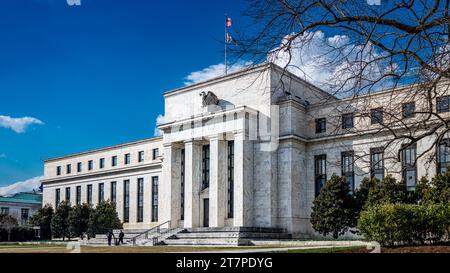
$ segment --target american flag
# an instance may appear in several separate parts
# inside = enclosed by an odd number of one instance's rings
[[[230,17],[227,17],[226,20],[226,27],[230,28],[232,25],[232,21]]]

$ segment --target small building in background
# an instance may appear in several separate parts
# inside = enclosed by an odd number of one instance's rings
[[[27,226],[29,220],[42,206],[42,193],[34,192],[28,193],[17,193],[11,196],[0,196],[0,214],[9,215],[15,218],[20,226]]]

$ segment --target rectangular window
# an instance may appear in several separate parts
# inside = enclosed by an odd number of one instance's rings
[[[342,175],[346,180],[349,185],[350,191],[353,194],[355,188],[354,181],[355,180],[354,175],[354,152],[352,151],[341,152],[341,169]]]
[[[152,159],[154,160],[158,159],[156,158],[159,157],[159,150],[160,149],[156,148],[152,150]]]
[[[352,113],[342,114],[342,129],[349,129],[354,127],[354,114]]]
[[[81,186],[77,186],[76,189],[76,205],[81,205]]]
[[[383,108],[378,108],[376,109],[371,109],[371,114],[370,112],[371,118],[371,124],[382,124],[383,122]]]
[[[56,173],[58,176],[61,175],[61,166],[57,166],[56,171]]]
[[[181,149],[181,172],[180,179],[181,183],[180,200],[180,219],[183,220],[184,220],[184,216],[185,194],[185,149]]]
[[[79,162],[77,164],[77,171],[78,173],[82,172],[82,164],[83,163]]]
[[[234,216],[234,141],[230,141],[228,142],[227,165],[227,176],[228,180],[227,199],[227,214],[228,218],[233,218]]]
[[[381,181],[384,179],[384,155],[383,148],[373,148],[371,149],[370,150],[370,159],[371,173],[371,177]]]
[[[60,193],[60,189],[56,189],[55,192],[55,208],[57,208],[59,206],[61,198]]]
[[[402,116],[403,118],[407,118],[414,117],[415,113],[415,102],[408,102],[410,103],[406,103],[402,104]]]
[[[450,110],[450,96],[441,96],[443,97],[438,97],[436,100],[437,107],[437,111],[438,113],[449,112]]]
[[[67,164],[69,165],[66,165],[66,172],[67,174],[71,174],[71,164]]]
[[[446,172],[447,171],[447,167],[450,166],[450,140],[448,139],[443,139],[439,144],[437,150],[437,169],[438,173],[442,174]]]
[[[71,189],[70,187],[66,187],[65,190],[65,199],[68,204],[72,203],[71,202]]]
[[[158,220],[158,177],[152,177],[152,222],[157,222]]]
[[[325,133],[326,131],[326,118],[320,118],[315,120],[316,129],[316,133]]]
[[[104,158],[100,158],[99,163],[99,168],[102,169],[104,168],[105,164],[105,159]]]
[[[209,182],[210,162],[210,146],[208,145],[203,145],[202,150],[202,190],[203,190],[209,187]]]
[[[144,204],[144,179],[142,178],[138,178],[137,185],[137,222],[143,222],[143,218],[144,214],[143,212]]]
[[[129,203],[130,199],[129,192],[129,187],[130,183],[129,180],[124,180],[124,192],[123,197],[124,195],[123,206],[123,222],[128,223],[129,221]]]
[[[29,209],[25,208],[22,208],[21,211],[21,225],[26,225],[28,224],[29,216]]]
[[[94,161],[90,160],[88,162],[88,169],[89,171],[93,170],[93,162]]]
[[[417,178],[416,157],[416,144],[413,144],[413,145],[402,147],[401,153],[402,173],[403,179],[405,182],[408,191],[410,191],[414,190],[417,182]]]
[[[318,196],[322,187],[325,185],[327,177],[326,172],[326,154],[321,154],[323,155],[316,155],[315,158],[315,196]]]
[[[111,161],[111,166],[113,167],[117,166],[117,156],[112,156]]]
[[[111,194],[110,198],[111,202],[114,202],[115,204],[116,200],[116,183],[114,180],[112,183],[111,181],[110,196]]]
[[[104,183],[99,183],[98,186],[98,203],[100,203],[104,201]]]
[[[129,154],[125,154],[124,159],[124,163],[125,165],[130,164],[130,159],[131,155],[128,153]]]
[[[138,154],[138,161],[139,163],[144,162],[144,151],[140,151]]]
[[[87,186],[87,203],[90,205],[92,205],[92,185],[90,184],[88,185]]]
[[[1,215],[9,215],[9,208],[7,207],[1,207],[0,214]]]

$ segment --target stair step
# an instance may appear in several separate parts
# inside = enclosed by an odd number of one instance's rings
[[[241,245],[249,245],[251,241],[246,239],[230,238],[231,239],[219,238],[210,239],[206,238],[196,238],[194,239],[167,239],[163,240],[163,244],[168,245],[230,245],[234,246]]]
[[[241,239],[245,238],[258,239],[256,238],[265,239],[289,239],[292,237],[288,234],[284,233],[268,233],[246,232],[193,232],[187,233],[177,233],[176,237],[181,239],[204,238],[241,238]]]

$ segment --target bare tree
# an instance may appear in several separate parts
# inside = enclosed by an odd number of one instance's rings
[[[294,72],[307,80],[311,77],[311,69],[305,69],[303,59],[310,46],[314,47],[317,36],[325,33],[330,37],[315,57],[313,65],[317,66],[313,73],[324,71],[333,66],[334,71],[328,71],[328,79],[318,85],[339,99],[346,98],[345,103],[335,102],[326,123],[334,124],[327,133],[344,134],[349,132],[360,134],[389,135],[389,140],[384,145],[385,150],[390,146],[397,148],[393,154],[384,156],[400,160],[402,147],[415,144],[426,138],[430,137],[434,140],[417,155],[417,159],[426,157],[428,162],[434,161],[436,148],[448,134],[450,105],[448,80],[450,76],[449,33],[450,26],[449,5],[450,0],[382,0],[379,5],[370,5],[367,0],[248,0],[249,7],[245,14],[253,20],[252,26],[245,31],[235,33],[240,46],[232,48],[232,54],[238,59],[251,59],[255,62],[270,61],[282,66],[285,70]],[[342,114],[350,112],[355,114],[355,129],[342,129]],[[382,120],[374,121],[374,108],[380,108]],[[370,122],[379,124],[372,126]]]

